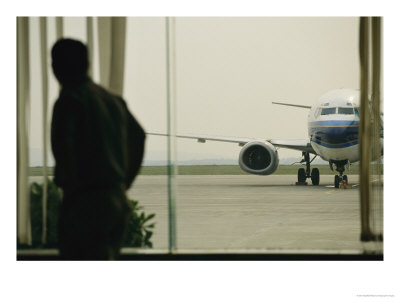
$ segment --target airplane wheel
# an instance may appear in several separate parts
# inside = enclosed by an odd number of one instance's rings
[[[313,186],[314,185],[319,185],[320,178],[319,169],[317,168],[313,168],[311,174],[311,178]]]
[[[347,182],[345,183],[348,184],[348,179],[347,175],[344,175],[343,177],[343,181]]]
[[[298,171],[298,182],[305,182],[306,180],[306,173],[304,168],[299,168]]]
[[[338,175],[335,175],[334,184],[335,188],[339,188],[339,184],[340,180]]]

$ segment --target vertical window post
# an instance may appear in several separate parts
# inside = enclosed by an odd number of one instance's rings
[[[383,232],[383,195],[381,171],[381,145],[380,132],[381,120],[380,116],[381,54],[381,34],[380,17],[360,17],[360,38],[359,43],[360,49],[360,129],[359,133],[360,143],[360,193],[361,215],[361,241],[381,241],[383,238],[382,230]],[[372,189],[371,176],[377,177],[378,184],[374,184]]]
[[[361,17],[360,20],[359,43],[360,67],[360,128],[359,132],[360,146],[360,187],[361,221],[361,240],[365,241],[370,239],[371,235],[369,220],[370,187],[369,177],[370,173],[369,167],[370,161],[370,116],[368,99],[369,89],[369,17]]]
[[[48,176],[47,160],[48,130],[48,68],[47,53],[48,49],[47,44],[47,17],[40,17],[40,27],[41,59],[42,85],[42,119],[43,145],[42,143],[43,151],[43,181],[42,216],[42,244],[45,245],[47,237],[47,198]]]
[[[27,128],[30,105],[29,89],[30,85],[29,78],[29,17],[18,17],[17,20],[17,112],[18,116],[17,121],[17,165],[18,169],[17,173],[18,183],[17,206],[17,231],[18,243],[28,245],[32,243],[30,216],[29,189],[28,186],[28,165],[29,161],[28,150],[28,133]]]
[[[167,83],[167,118],[168,148],[168,198],[169,220],[169,250],[172,254],[176,249],[176,211],[175,202],[176,198],[175,187],[176,166],[175,161],[175,108],[176,86],[176,76],[175,53],[175,18],[166,17],[166,67],[167,75],[166,73]]]

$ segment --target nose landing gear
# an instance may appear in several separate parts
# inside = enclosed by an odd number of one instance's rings
[[[329,164],[332,171],[333,171],[333,166],[331,165],[335,164],[336,166],[336,171],[339,172],[340,175],[335,175],[334,180],[334,184],[335,188],[339,188],[340,186],[344,184],[347,185],[348,183],[348,179],[347,175],[343,175],[344,170],[345,172],[345,167],[346,163],[347,165],[349,164],[347,160],[345,161],[335,161],[337,162],[330,161]]]

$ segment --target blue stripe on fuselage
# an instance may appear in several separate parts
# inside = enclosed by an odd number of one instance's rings
[[[336,149],[340,148],[344,148],[356,145],[360,142],[357,140],[351,141],[347,143],[343,144],[328,144],[316,139],[311,139],[311,141],[316,143],[324,147],[329,148],[336,148]]]
[[[358,137],[359,121],[333,120],[327,120],[325,121],[321,121],[309,122],[309,134],[312,141],[322,146],[329,148],[344,148],[352,146],[358,144]]]
[[[338,126],[359,126],[359,121],[347,120],[325,120],[323,121],[319,121],[309,122],[309,127],[326,126],[333,126],[331,127]]]

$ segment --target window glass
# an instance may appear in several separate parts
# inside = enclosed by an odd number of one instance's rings
[[[124,98],[131,111],[145,129],[150,132],[167,133],[167,105],[165,84],[166,80],[165,19],[161,17],[147,17],[145,18],[127,18],[126,52],[125,71]],[[143,213],[147,216],[156,215],[144,224],[148,225],[155,223],[155,227],[149,229],[152,233],[150,240],[153,249],[168,249],[169,237],[168,192],[169,179],[167,173],[167,137],[147,135],[145,155],[141,170],[133,185],[127,192],[127,197],[131,200],[138,201],[138,205],[143,208],[138,213]]]
[[[336,112],[336,108],[334,107],[330,107],[332,108],[323,108],[321,112],[321,115],[326,115],[335,114]]]
[[[158,250],[168,249],[170,238],[169,194],[172,189],[177,198],[172,208],[176,211],[176,238],[178,251],[250,250],[324,250],[361,249],[359,238],[359,218],[352,218],[359,209],[358,192],[358,164],[345,173],[354,188],[348,189],[343,197],[339,197],[333,186],[335,176],[325,161],[316,159],[313,163],[307,183],[312,185],[311,178],[321,176],[318,186],[312,187],[316,192],[304,194],[301,187],[292,187],[306,166],[291,166],[303,158],[300,151],[279,149],[280,162],[277,171],[267,176],[258,176],[244,172],[237,163],[246,142],[235,144],[215,141],[197,144],[206,139],[176,139],[178,175],[174,181],[168,176],[167,141],[165,136],[149,134],[146,139],[146,153],[140,173],[127,193],[127,198],[138,202],[138,216],[155,216],[146,222],[152,248]],[[301,127],[294,118],[285,125],[266,133],[257,123],[269,108],[267,102],[254,99],[250,102],[243,100],[254,87],[262,89],[265,85],[265,78],[259,74],[278,74],[286,58],[276,64],[276,70],[270,70],[276,56],[265,53],[262,38],[247,34],[257,28],[260,33],[266,33],[284,23],[288,26],[297,20],[266,18],[177,18],[173,34],[176,45],[176,109],[168,110],[166,95],[166,38],[165,19],[160,17],[127,18],[125,72],[123,97],[132,112],[147,132],[167,133],[167,116],[177,123],[177,134],[195,136],[240,136],[291,137],[305,132],[294,132]],[[33,79],[41,77],[32,73],[32,100],[30,139],[30,150],[41,145],[42,138],[41,126],[42,122],[40,81]],[[64,18],[64,35],[85,41],[86,25],[84,18]],[[39,47],[37,33],[32,34],[31,70],[39,70]],[[337,108],[324,103],[314,111],[315,116],[337,114]],[[259,144],[246,147],[253,150],[251,159],[256,163],[266,158],[258,153]],[[310,49],[316,49],[315,55],[321,55],[321,47],[329,44],[316,38],[314,46],[306,49],[307,57]],[[93,63],[94,79],[99,78],[98,49],[95,45]],[[277,109],[273,111],[272,124],[287,115]],[[346,114],[343,109],[358,116],[358,108],[341,108],[339,113]],[[94,39],[97,46],[97,19],[94,17]],[[56,99],[59,85],[54,85],[52,99]],[[38,30],[38,20],[34,18],[31,30]],[[42,166],[41,153],[33,166]],[[279,96],[282,89],[279,85],[272,85]],[[276,51],[288,48],[276,43]],[[251,117],[240,123],[244,113]],[[323,125],[314,130],[324,133]],[[280,129],[294,130],[290,135]],[[312,31],[315,27],[314,20],[309,25]],[[353,26],[358,26],[358,19],[354,18]],[[337,207],[342,207],[341,214],[337,215]],[[30,180],[37,181],[39,177],[30,176]],[[238,44],[250,46],[238,49]],[[49,28],[55,28],[53,19]],[[326,62],[332,61],[327,53]],[[321,74],[319,69],[311,74]],[[296,59],[303,62],[303,55]],[[295,82],[299,79],[295,76],[291,79]],[[228,106],[230,114],[224,114]],[[278,80],[287,80],[286,75]]]
[[[338,114],[353,115],[354,113],[354,111],[352,107],[339,107],[338,110]]]

